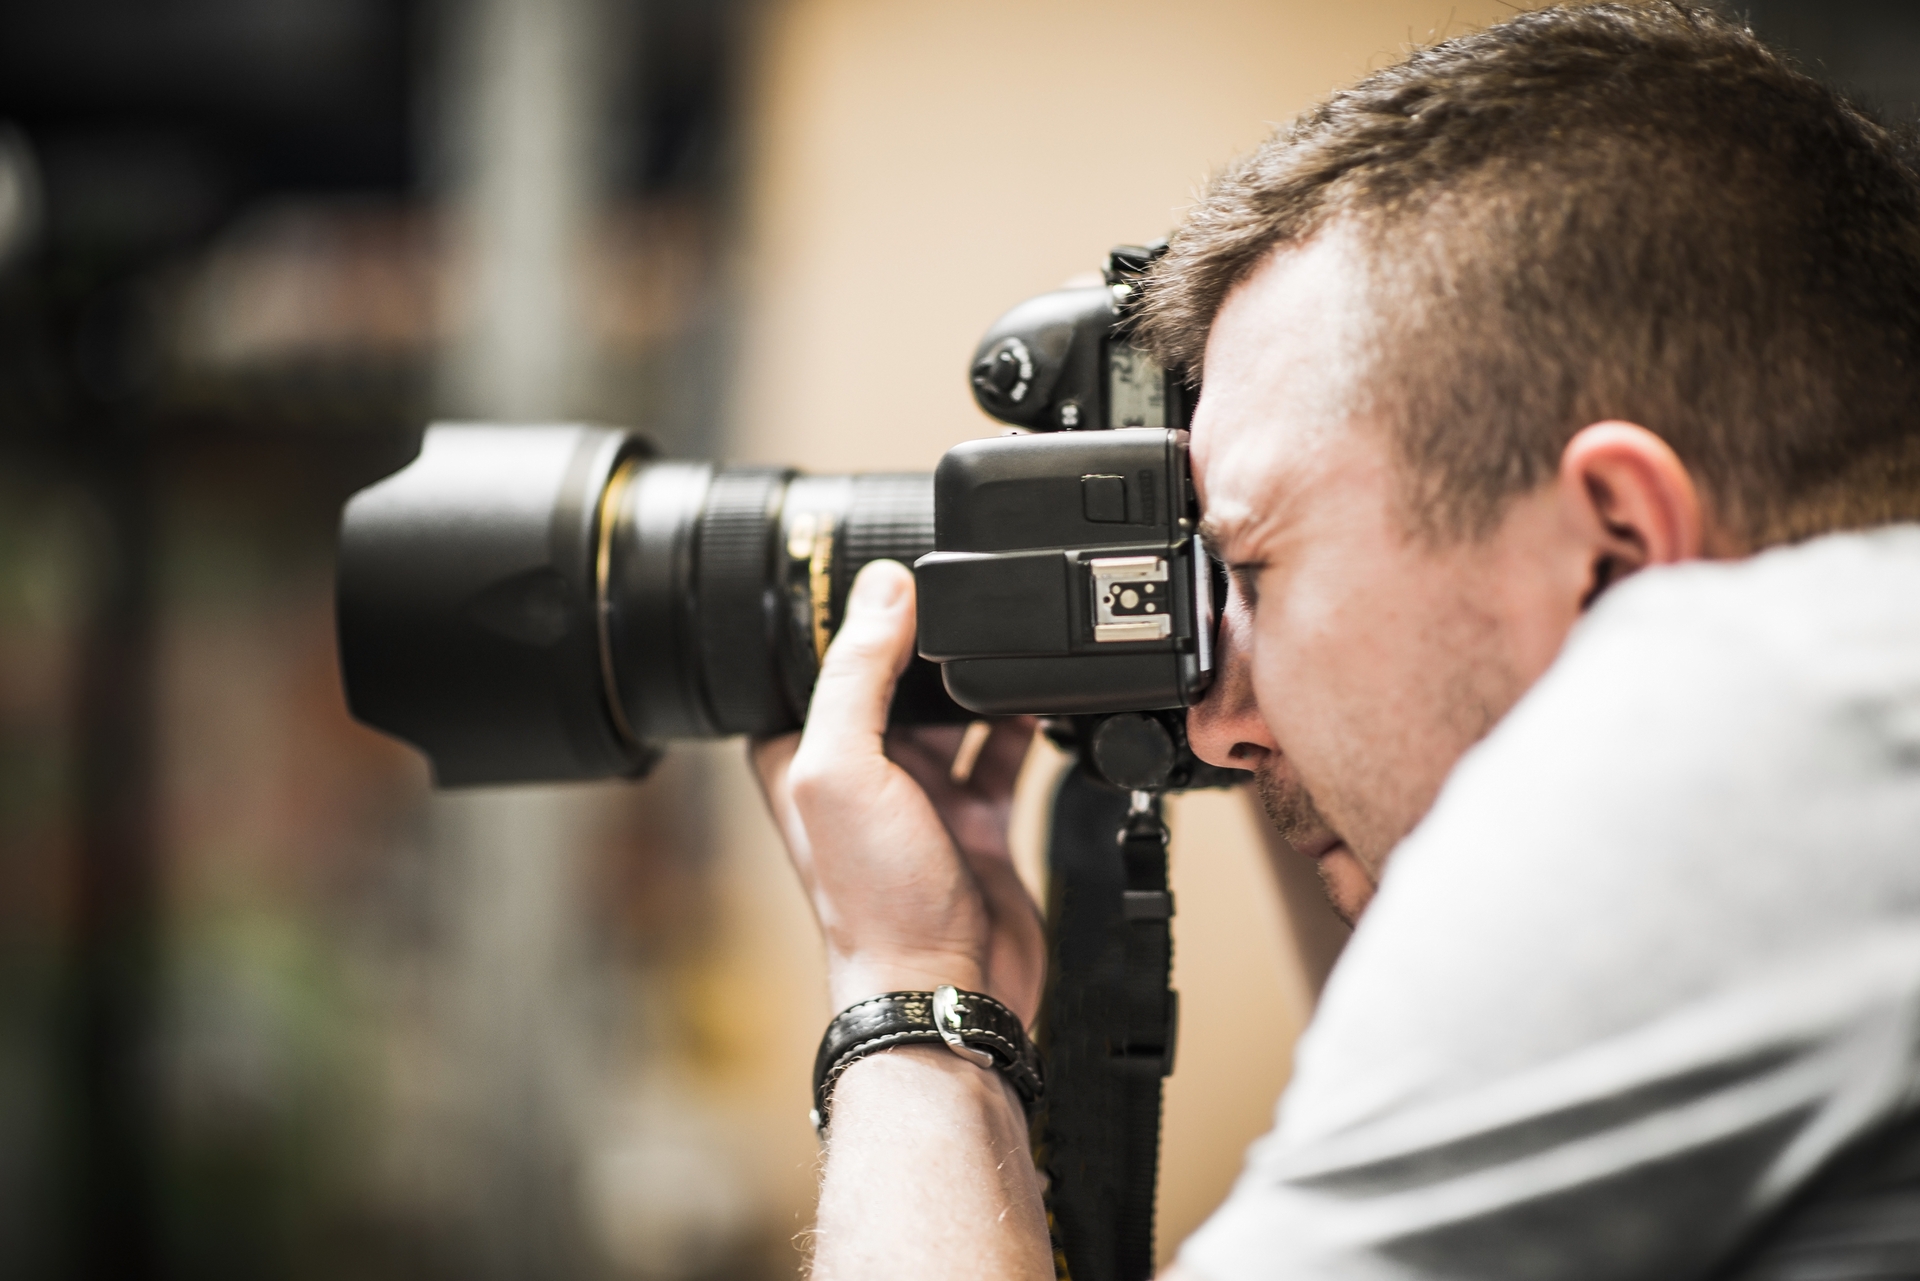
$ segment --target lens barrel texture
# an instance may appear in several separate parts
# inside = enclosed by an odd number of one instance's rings
[[[781,732],[800,726],[826,644],[838,627],[851,580],[866,563],[886,557],[910,564],[934,546],[932,477],[928,474],[804,477],[784,469],[738,468],[715,472],[697,465],[637,461],[613,483],[622,491],[609,504],[602,602],[609,697],[624,731],[637,742]],[[915,659],[895,700],[898,719],[955,720],[960,711],[947,700],[935,667]]]
[[[781,690],[773,655],[781,640],[774,579],[777,552],[778,518],[791,472],[762,469],[728,469],[713,478],[700,521],[696,553],[694,602],[700,643],[699,666],[714,729],[719,734],[765,734],[785,728],[791,718],[790,701]],[[613,655],[617,674],[622,656]]]
[[[837,631],[846,592],[860,569],[874,560],[893,559],[910,568],[919,557],[935,549],[935,507],[932,474],[873,474],[854,476],[841,556],[843,569],[830,622]],[[895,724],[965,723],[974,716],[952,701],[945,690],[940,667],[915,655],[896,687],[892,718]]]

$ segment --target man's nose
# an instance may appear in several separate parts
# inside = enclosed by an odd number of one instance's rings
[[[1217,766],[1250,770],[1259,770],[1278,749],[1255,698],[1246,611],[1238,600],[1230,598],[1220,624],[1214,679],[1203,699],[1188,709],[1187,725],[1190,747],[1200,759]]]

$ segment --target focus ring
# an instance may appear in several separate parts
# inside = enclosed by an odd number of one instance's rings
[[[778,689],[773,660],[776,607],[771,561],[780,498],[791,471],[745,468],[724,470],[714,477],[700,521],[695,581],[701,671],[714,726],[720,735],[768,733],[784,726],[788,714]]]
[[[841,567],[843,588],[865,563],[879,559],[895,559],[910,568],[919,557],[935,550],[933,475],[929,473],[912,474],[874,474],[854,476],[842,539]]]

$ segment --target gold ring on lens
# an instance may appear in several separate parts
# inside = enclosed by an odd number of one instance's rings
[[[630,457],[616,468],[602,493],[597,514],[597,547],[595,569],[596,618],[603,689],[610,716],[618,733],[626,744],[637,745],[639,740],[628,719],[617,687],[611,633],[610,565],[613,536],[620,500],[643,460]]]
[[[829,624],[832,588],[831,576],[835,538],[834,520],[831,513],[821,513],[815,530],[809,566],[809,585],[813,644],[817,662],[822,663],[832,635]]]

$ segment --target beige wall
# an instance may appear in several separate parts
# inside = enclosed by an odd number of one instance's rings
[[[1202,0],[1173,5],[1131,0],[941,3],[930,0],[792,0],[771,12],[753,108],[748,254],[739,265],[747,313],[730,456],[823,469],[929,469],[947,445],[997,430],[972,407],[963,375],[977,337],[1009,305],[1096,266],[1110,243],[1149,240],[1169,230],[1209,172],[1334,87],[1395,59],[1410,41],[1460,31],[1511,11],[1493,0],[1375,0],[1337,4]],[[1216,794],[1182,799],[1175,808],[1176,961],[1186,1025],[1167,1104],[1161,1226],[1163,1256],[1216,1204],[1236,1174],[1243,1146],[1266,1127],[1311,997],[1251,819],[1238,797]],[[714,953],[727,959],[703,978],[720,994],[774,1002],[792,1015],[792,1042],[770,1050],[762,1030],[735,1056],[711,1058],[709,1088],[728,1111],[770,1203],[797,1231],[806,1215],[815,1149],[802,1121],[812,1038],[826,1012],[810,925],[741,770],[731,766],[720,800],[728,926]]]

